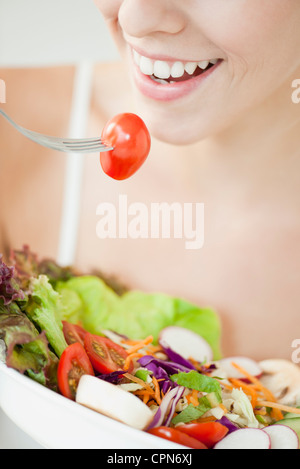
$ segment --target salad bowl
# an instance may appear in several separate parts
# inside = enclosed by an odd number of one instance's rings
[[[3,411],[16,425],[45,449],[159,449],[180,449],[182,446],[130,427],[80,405],[56,393],[1,363],[0,364],[0,405]]]
[[[113,450],[152,449],[156,450],[211,449],[299,449],[300,421],[299,397],[300,383],[300,370],[295,364],[282,360],[267,360],[259,363],[247,357],[220,357],[220,323],[214,311],[197,307],[183,300],[162,295],[131,291],[118,292],[97,275],[83,276],[49,262],[40,262],[27,249],[14,254],[14,267],[9,267],[0,259],[0,406],[12,422],[42,447],[49,449],[98,449]]]

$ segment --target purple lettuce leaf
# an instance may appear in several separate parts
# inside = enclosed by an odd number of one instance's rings
[[[51,259],[47,259],[39,260],[38,255],[31,251],[28,245],[24,245],[22,250],[14,250],[11,252],[10,259],[15,269],[16,275],[22,288],[27,291],[31,278],[35,278],[41,275],[46,275],[51,283],[54,283],[58,281],[66,281],[77,274],[69,267],[61,267],[56,262]]]
[[[25,299],[25,295],[21,288],[19,283],[16,278],[15,271],[14,267],[8,267],[3,261],[2,255],[0,255],[0,302],[2,299],[3,305],[8,305],[12,302]]]

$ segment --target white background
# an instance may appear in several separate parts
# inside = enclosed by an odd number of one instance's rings
[[[101,15],[94,4],[93,0],[0,0],[0,67],[6,67],[41,66],[77,63],[84,60],[99,61],[110,61],[118,59],[118,54],[107,30]]]

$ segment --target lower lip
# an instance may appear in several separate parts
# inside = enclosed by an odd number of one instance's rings
[[[218,61],[217,64],[207,70],[197,77],[184,81],[166,85],[155,82],[150,76],[144,75],[136,64],[134,64],[134,77],[135,83],[140,92],[145,95],[145,96],[158,101],[173,101],[184,97],[190,94],[212,75],[213,72],[218,68],[222,61]]]

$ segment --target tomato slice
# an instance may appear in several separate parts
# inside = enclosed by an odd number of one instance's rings
[[[176,429],[162,426],[161,427],[153,428],[147,432],[151,434],[179,444],[194,449],[208,449],[203,443],[196,439]]]
[[[179,431],[184,433],[189,436],[194,438],[200,441],[204,444],[209,448],[212,448],[214,445],[225,437],[229,431],[227,427],[217,422],[206,422],[204,423],[193,423],[180,426],[178,428]]]
[[[151,138],[148,130],[142,119],[136,115],[131,113],[124,113],[116,116],[107,123],[102,132],[101,139],[110,146],[115,148],[111,151],[100,153],[100,161],[103,171],[109,176],[117,180],[123,180],[132,176],[141,166],[145,161],[150,151],[151,143]]]
[[[75,342],[67,347],[62,354],[58,366],[57,376],[59,389],[62,395],[72,400],[75,400],[78,384],[81,377],[86,374],[94,376],[94,371],[86,352],[83,346],[79,342]]]
[[[125,365],[125,361],[128,356],[127,352],[120,346],[112,341],[110,339],[89,333],[85,335],[84,343],[85,349],[95,371],[102,374],[109,374],[115,371],[123,370]]]
[[[84,338],[87,332],[87,331],[80,326],[79,325],[70,323],[66,321],[62,321],[63,325],[63,331],[65,339],[68,345],[70,345],[76,342],[80,342],[83,347],[84,345]]]

